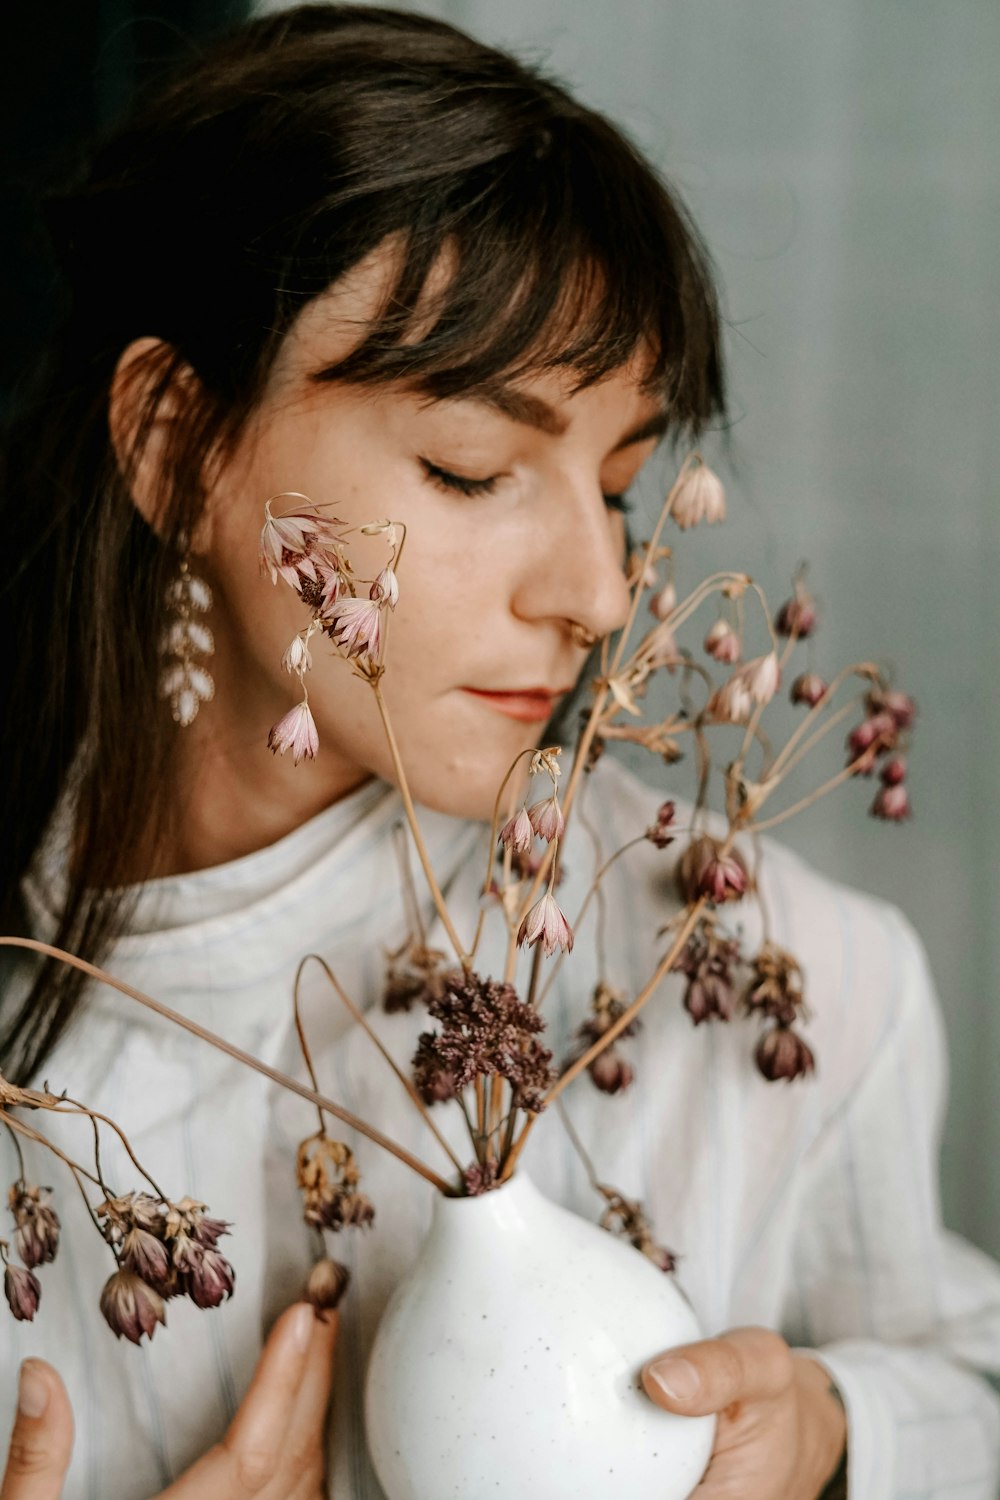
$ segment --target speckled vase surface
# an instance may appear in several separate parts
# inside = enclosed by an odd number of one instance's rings
[[[388,1500],[606,1500],[612,1494],[686,1500],[705,1471],[713,1444],[715,1417],[689,1418],[666,1412],[647,1399],[638,1377],[643,1362],[665,1349],[701,1337],[694,1314],[672,1280],[627,1243],[546,1199],[522,1172],[500,1189],[475,1198],[437,1199],[431,1228],[412,1272],[398,1285],[380,1322],[370,1360],[365,1391],[366,1431],[371,1458]]]

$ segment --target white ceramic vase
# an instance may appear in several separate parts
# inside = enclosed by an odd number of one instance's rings
[[[368,1368],[365,1398],[366,1431],[372,1462],[389,1500],[601,1500],[613,1494],[684,1500],[696,1486],[711,1456],[715,1417],[688,1418],[663,1411],[645,1395],[638,1376],[643,1362],[664,1349],[701,1337],[694,1315],[672,1280],[629,1244],[546,1199],[522,1171],[503,1187],[476,1198],[438,1198],[430,1231],[413,1270],[398,1285],[381,1319]]]

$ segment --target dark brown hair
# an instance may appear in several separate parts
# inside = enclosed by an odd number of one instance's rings
[[[122,881],[155,849],[166,825],[173,722],[156,692],[163,595],[177,565],[179,539],[198,518],[207,456],[228,451],[258,399],[277,349],[301,309],[392,233],[404,246],[395,292],[356,350],[322,378],[367,382],[406,380],[439,398],[504,374],[568,367],[580,386],[602,378],[647,344],[654,352],[648,384],[668,398],[675,436],[695,434],[723,408],[719,318],[709,260],[683,207],[619,130],[542,74],[436,20],[379,8],[321,3],[253,20],[210,48],[199,65],[157,89],[92,155],[76,183],[48,204],[47,217],[66,286],[66,317],[40,379],[9,433],[3,474],[0,624],[8,649],[0,710],[3,750],[1,921],[24,927],[19,886],[73,768],[77,826],[58,943],[98,962],[129,917]],[[155,535],[135,510],[108,437],[108,393],[122,349],[140,336],[155,336],[171,351],[149,384],[138,447],[164,391],[184,366],[197,373],[199,395],[160,474],[163,524]],[[77,1008],[80,977],[46,962],[22,1006],[7,1005],[0,1068],[21,1079],[36,1071]],[[446,244],[457,256],[431,325],[418,340],[405,338],[426,276]]]

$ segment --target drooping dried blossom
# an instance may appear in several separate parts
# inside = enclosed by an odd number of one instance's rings
[[[565,824],[563,815],[557,796],[554,792],[550,797],[535,803],[527,808],[527,816],[534,833],[549,843],[563,836]]]
[[[269,572],[275,584],[280,575],[293,589],[300,590],[304,581],[316,581],[320,566],[328,571],[336,569],[339,562],[343,523],[333,518],[326,518],[313,510],[292,512],[280,517],[272,517],[269,505],[265,509],[265,522],[261,532],[259,556],[261,572]]]
[[[822,677],[812,672],[801,674],[793,681],[790,692],[790,699],[793,704],[805,704],[810,707],[815,707],[826,695],[828,691],[828,685]]]
[[[568,1059],[569,1063],[589,1050],[623,1014],[627,1007],[623,992],[604,981],[599,981],[594,990],[591,1002],[591,1014],[576,1030],[574,1038],[576,1044]],[[627,1089],[634,1080],[634,1069],[618,1049],[617,1042],[634,1035],[641,1029],[641,1022],[637,1016],[619,1032],[614,1043],[598,1054],[588,1065],[587,1070],[595,1086],[603,1092],[614,1094]]]
[[[231,1265],[217,1250],[203,1244],[191,1236],[181,1233],[173,1242],[173,1261],[184,1292],[199,1308],[206,1309],[215,1307],[232,1296],[235,1288],[235,1274]]]
[[[554,1080],[550,1051],[539,1043],[536,1036],[544,1030],[544,1022],[535,1008],[520,1000],[512,986],[468,972],[448,979],[443,995],[429,1006],[431,1016],[440,1023],[440,1029],[420,1035],[412,1065],[414,1082],[425,1103],[433,1103],[438,1097],[463,1090],[477,1078],[493,1075],[505,1078],[512,1088],[512,1106],[535,1114],[542,1108],[543,1094]]]
[[[741,647],[739,636],[727,620],[720,618],[708,630],[703,643],[704,650],[717,661],[726,664],[734,664],[740,661]]]
[[[446,956],[441,950],[429,949],[419,942],[410,942],[401,952],[394,954],[387,973],[383,994],[383,1009],[388,1013],[408,1011],[414,1003],[426,1005],[442,993],[445,980],[452,971],[445,967]]]
[[[529,774],[533,776],[542,773],[547,774],[554,783],[561,778],[561,769],[560,758],[562,751],[562,747],[557,745],[541,748],[533,753],[529,766]]]
[[[312,1267],[304,1291],[304,1300],[310,1303],[320,1312],[336,1309],[347,1289],[350,1281],[350,1273],[349,1268],[330,1258],[325,1257],[316,1261]]]
[[[691,842],[678,864],[676,874],[678,890],[685,903],[692,903],[704,897],[715,905],[738,900],[753,886],[748,870],[741,854],[734,847],[724,854],[722,844],[708,835],[702,835]]]
[[[714,1016],[724,1021],[730,1020],[735,1010],[737,994],[733,970],[742,958],[739,940],[718,934],[714,918],[702,917],[673,965],[673,969],[686,975],[688,980],[682,1003],[696,1026]]]
[[[814,632],[817,622],[817,611],[815,601],[805,588],[797,581],[794,595],[781,606],[775,620],[775,630],[781,635],[788,637],[806,638]]]
[[[740,724],[748,720],[754,708],[754,700],[749,688],[745,672],[742,668],[712,693],[706,706],[706,714],[712,720],[718,722]]]
[[[383,628],[383,603],[382,599],[346,597],[338,600],[330,609],[328,619],[324,626],[331,638],[350,658],[365,655],[377,657],[381,648]]]
[[[627,1240],[665,1273],[672,1273],[676,1268],[676,1256],[668,1249],[656,1243],[653,1237],[652,1229],[646,1218],[639,1200],[630,1200],[615,1189],[598,1183],[598,1189],[609,1204],[600,1220],[600,1227]]]
[[[311,670],[312,666],[311,654],[303,636],[299,633],[293,639],[283,655],[281,661],[281,666],[286,672],[295,673]]]
[[[504,847],[513,851],[528,853],[533,845],[535,834],[534,828],[526,808],[522,806],[502,827],[499,834],[499,841]]]
[[[880,778],[886,786],[897,786],[906,779],[907,765],[905,758],[900,756],[894,756],[883,764],[879,771]]]
[[[906,820],[911,814],[911,807],[907,790],[904,784],[888,784],[881,787],[875,797],[870,809],[871,816],[886,821],[900,822]]]
[[[388,608],[395,609],[399,596],[399,589],[397,576],[392,566],[386,566],[371,585],[370,594],[370,600],[384,602]]]
[[[675,820],[676,810],[674,801],[666,801],[658,808],[655,821],[646,831],[645,837],[659,849],[665,848],[675,841],[676,835],[672,830]]]
[[[480,1196],[489,1191],[498,1185],[498,1168],[496,1162],[491,1159],[484,1163],[475,1162],[463,1171],[463,1185],[465,1189],[465,1194],[470,1197]]]
[[[4,1276],[4,1293],[12,1314],[17,1321],[32,1321],[38,1309],[41,1296],[41,1286],[31,1270],[7,1263],[5,1267]]]
[[[789,1027],[777,1023],[762,1035],[755,1050],[755,1061],[759,1070],[768,1081],[789,1080],[807,1076],[815,1070],[815,1057],[805,1040]]]
[[[724,521],[726,514],[725,492],[721,481],[697,453],[690,468],[678,485],[671,511],[672,517],[682,531],[704,522],[711,525]]]
[[[780,669],[776,652],[771,652],[746,664],[743,669],[751,696],[757,704],[766,705],[775,695],[780,685]]]
[[[29,1270],[54,1260],[58,1248],[60,1228],[59,1217],[49,1205],[51,1189],[37,1186],[20,1179],[9,1190],[8,1203],[15,1225],[15,1246],[22,1261]]]
[[[319,745],[317,728],[308,703],[303,701],[292,708],[270,730],[267,743],[272,753],[284,754],[290,748],[293,754],[293,763],[297,765],[303,758],[315,758]]]
[[[517,933],[517,945],[531,947],[540,942],[546,955],[550,956],[558,949],[568,953],[572,950],[574,939],[573,932],[551,892],[546,892],[525,915]]]
[[[666,585],[652,596],[649,602],[649,609],[653,616],[662,622],[667,620],[676,607],[677,601],[676,588],[671,580]]]
[[[158,1323],[166,1326],[164,1301],[157,1291],[131,1272],[120,1270],[112,1274],[102,1290],[100,1301],[100,1311],[116,1337],[123,1337],[138,1345],[145,1334],[151,1341]]]
[[[172,1295],[176,1285],[176,1278],[170,1254],[164,1241],[148,1231],[133,1225],[125,1234],[121,1244],[120,1263],[124,1269],[134,1274],[165,1296]]]
[[[900,730],[911,728],[917,713],[917,705],[910,696],[897,690],[889,690],[875,689],[867,695],[866,706],[870,715],[888,713]]]
[[[768,939],[751,961],[751,979],[742,999],[747,1012],[757,1013],[786,1025],[790,1025],[801,1016],[808,1014],[805,1004],[802,973],[798,962],[792,954]]]
[[[848,751],[848,765],[857,774],[871,775],[879,758],[896,746],[899,731],[897,723],[893,716],[886,711],[879,711],[865,719],[849,733],[846,743]]]
[[[332,1140],[322,1132],[300,1143],[297,1156],[297,1183],[303,1194],[305,1222],[312,1228],[338,1230],[344,1227],[368,1227],[374,1220],[374,1208],[368,1199],[356,1190],[361,1177],[352,1152],[346,1143]]]

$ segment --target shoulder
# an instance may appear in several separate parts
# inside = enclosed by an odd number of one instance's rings
[[[946,1064],[943,1027],[922,940],[897,907],[828,877],[787,846],[764,837],[758,869],[758,895],[722,909],[725,926],[740,938],[744,955],[751,957],[766,935],[796,958],[802,970],[807,1011],[802,1031],[816,1055],[825,1108],[834,1108],[852,1093],[881,1057],[908,1038],[940,1086]],[[650,959],[664,947],[656,933],[679,907],[673,877],[683,838],[663,852],[647,842],[639,844],[609,872],[620,911],[627,913],[629,941]],[[605,755],[591,774],[582,808],[601,844],[604,859],[631,839],[641,838],[668,792],[650,786],[612,756]],[[689,824],[690,807],[678,799],[676,821],[681,830]],[[742,850],[752,865],[754,852],[746,843]]]

